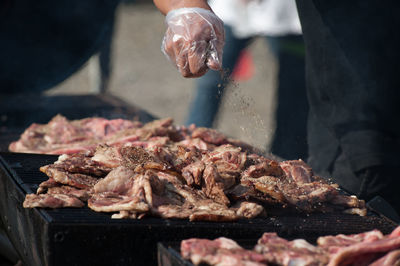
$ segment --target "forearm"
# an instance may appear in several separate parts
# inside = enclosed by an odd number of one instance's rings
[[[211,10],[206,0],[153,0],[154,3],[160,11],[161,13],[165,15],[170,11],[174,9],[186,7],[198,7],[206,9]]]

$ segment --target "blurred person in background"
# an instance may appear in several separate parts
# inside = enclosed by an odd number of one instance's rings
[[[308,162],[319,175],[331,177],[347,191],[367,201],[377,196],[382,197],[400,211],[400,194],[397,190],[400,186],[400,124],[397,119],[400,114],[400,76],[398,72],[400,68],[400,36],[397,31],[400,26],[397,4],[392,1],[364,0],[347,1],[296,0],[299,13],[306,50],[306,79],[309,108],[307,137],[308,141]],[[161,12],[166,15],[167,30],[164,38],[163,49],[185,77],[195,77],[203,75],[210,69],[222,69],[221,60],[224,40],[223,23],[212,11],[205,0],[153,0]]]
[[[277,61],[278,67],[277,91],[276,128],[271,147],[271,152],[285,159],[296,159],[300,158],[307,159],[306,129],[308,106],[305,86],[304,53],[304,45],[301,34],[301,28],[294,0],[214,0],[209,3],[214,12],[224,22],[225,38],[225,43],[222,63],[223,75],[217,71],[209,71],[196,81],[196,93],[190,109],[186,124],[195,124],[202,127],[212,127],[218,112],[224,93],[224,89],[232,79],[231,75],[244,53],[243,53],[256,37],[265,37],[270,51]]]
[[[65,1],[42,0],[38,1],[20,0],[3,0],[0,4],[0,93],[6,95],[29,93],[40,93],[53,87],[72,75],[95,54],[101,53],[97,63],[101,77],[102,86],[105,87],[110,73],[110,50],[115,17],[115,11],[120,0],[89,0],[81,1],[77,0]],[[106,88],[97,88],[101,90]]]

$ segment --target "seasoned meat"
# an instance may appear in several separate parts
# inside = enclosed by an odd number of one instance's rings
[[[75,207],[79,208],[84,206],[84,203],[76,197],[66,194],[27,194],[23,204],[23,208],[33,208],[37,207],[46,208],[54,208],[71,207]]]
[[[48,188],[50,188],[54,187],[61,186],[61,183],[56,182],[53,178],[49,178],[48,180],[42,182],[39,186],[37,190],[36,194],[41,194],[47,192]]]
[[[210,164],[206,166],[206,167],[203,174],[204,183],[203,190],[207,196],[211,198],[215,201],[222,204],[227,205],[231,204],[230,203],[229,199],[227,197],[224,192],[225,185],[217,170],[217,169],[214,165]]]
[[[186,166],[182,169],[182,175],[185,179],[187,184],[190,186],[196,185],[200,187],[202,179],[204,170],[205,170],[205,166],[204,162],[200,161],[196,161],[196,162],[190,164]]]
[[[101,164],[106,167],[113,168],[118,167],[122,162],[122,156],[119,149],[116,147],[110,146],[106,144],[101,144],[99,145],[98,145],[94,154],[91,160],[100,164]]]
[[[196,128],[192,133],[192,138],[199,138],[208,143],[219,145],[227,143],[227,139],[226,136],[214,129],[199,127],[200,128]]]
[[[158,120],[145,124],[120,119],[110,120],[102,118],[92,118],[70,121],[61,116],[56,116],[46,125],[34,124],[24,132],[20,140],[10,146],[16,151],[46,153],[66,152],[55,162],[39,169],[50,178],[40,184],[36,196],[30,196],[29,206],[51,207],[56,206],[69,206],[70,203],[63,203],[60,195],[66,195],[65,201],[79,199],[88,203],[88,207],[96,211],[115,212],[112,218],[140,218],[150,215],[166,218],[182,218],[194,221],[232,221],[240,219],[248,219],[271,213],[281,213],[286,211],[306,213],[317,212],[342,212],[362,215],[366,215],[365,202],[353,196],[346,195],[339,190],[337,185],[315,175],[310,167],[303,160],[284,161],[278,158],[268,157],[257,154],[255,149],[239,141],[231,139],[215,129],[178,126],[174,126],[171,118]],[[35,206],[34,200],[40,202]]]
[[[398,249],[390,252],[384,256],[370,264],[370,266],[399,266],[400,264],[400,249]]]
[[[378,230],[371,231],[358,234],[346,235],[341,234],[334,236],[329,236],[319,237],[317,241],[319,247],[320,247],[332,254],[337,252],[339,248],[340,248],[363,242],[372,242],[384,238],[383,234]]]
[[[285,161],[278,164],[280,165],[280,166],[284,171],[287,177],[288,178],[293,180],[297,183],[310,183],[314,181],[313,178],[313,172],[310,166],[308,166],[305,162],[300,159],[298,160]]]
[[[111,192],[119,194],[123,194],[127,192],[132,187],[133,177],[135,176],[135,172],[128,168],[120,166],[121,167],[116,168],[109,173],[104,179],[102,179],[93,187],[94,193]]]
[[[255,246],[254,250],[259,253],[264,255],[264,259],[269,263],[275,265],[282,265],[286,266],[295,265],[325,265],[328,263],[329,259],[328,255],[320,248],[312,245],[306,241],[302,239],[292,240],[294,241],[288,241],[282,238],[278,237],[276,233],[264,233],[262,237],[258,240],[258,244]]]
[[[54,164],[52,165],[47,165],[40,168],[40,172],[41,171],[54,180],[59,183],[72,186],[78,188],[89,188],[94,186],[98,181],[98,179],[88,175],[84,174],[75,173],[71,173],[67,171],[63,168]]]
[[[21,136],[19,140],[10,144],[9,151],[20,152],[47,153],[53,154],[74,153],[78,151],[88,151],[94,149],[99,142],[111,137],[118,132],[127,129],[133,128],[137,125],[130,121],[121,119],[109,120],[102,118],[86,118],[86,119],[70,121],[60,115],[56,115],[49,123],[44,125],[36,124],[32,124]]]
[[[181,254],[183,258],[191,260],[194,265],[198,265],[204,263],[208,265],[227,265],[250,266],[258,266],[265,265],[265,260],[263,256],[253,251],[245,250],[234,241],[223,237],[214,240],[200,239],[189,239],[181,242]]]
[[[85,189],[77,189],[73,187],[69,186],[57,186],[59,187],[54,187],[48,188],[47,194],[51,195],[58,194],[73,196],[85,202],[89,199],[91,193],[89,190]]]
[[[144,212],[149,211],[152,203],[152,191],[148,176],[141,174],[137,174],[126,168],[117,168],[104,179],[103,179],[99,185],[94,187],[94,193],[88,201],[88,206],[95,211],[101,212],[128,211]]]
[[[364,241],[351,245],[340,248],[332,255],[330,261],[328,265],[331,266],[346,265],[350,265],[355,263],[358,265],[368,265],[370,264],[386,253],[400,248],[400,236],[390,235],[381,239],[369,238],[365,238]]]
[[[377,230],[358,234],[348,235],[327,236],[318,238],[318,245],[313,245],[302,239],[298,239],[290,241],[280,237],[275,232],[264,233],[252,250],[246,250],[240,247],[235,241],[225,238],[219,238],[214,240],[200,239],[194,238],[181,241],[181,254],[183,258],[190,260],[193,264],[198,265],[204,263],[208,265],[274,265],[278,266],[311,265],[345,266],[350,265],[364,266],[365,265],[380,266],[399,265],[400,261],[400,227],[398,227],[389,235],[385,236]]]
[[[83,154],[75,154],[69,155],[65,154],[60,156],[54,164],[57,168],[62,169],[70,173],[75,173],[84,174],[97,177],[103,177],[107,175],[111,170],[109,166],[97,161],[92,160],[92,158]]]
[[[281,177],[285,175],[285,173],[281,167],[278,162],[264,158],[262,161],[256,164],[249,166],[242,174],[242,178],[258,178],[262,176],[266,176]]]

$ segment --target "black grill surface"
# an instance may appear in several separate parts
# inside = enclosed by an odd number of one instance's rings
[[[396,226],[394,222],[370,210],[368,217],[361,217],[356,215],[334,214],[291,215],[238,221],[229,223],[195,222],[190,222],[186,220],[165,220],[157,218],[146,217],[141,220],[112,220],[110,214],[104,213],[97,213],[87,208],[76,209],[68,208],[51,210],[47,209],[23,209],[22,204],[26,193],[33,193],[42,181],[47,180],[46,176],[38,171],[39,167],[54,162],[58,156],[12,153],[0,153],[0,213],[10,238],[26,265],[155,265],[157,261],[157,242],[178,242],[185,238],[198,237],[213,239],[222,236],[228,237],[238,241],[251,240],[255,241],[265,232],[276,232],[281,236],[289,239],[302,238],[312,242],[319,236],[323,235],[344,233],[345,234],[358,233],[377,228],[386,234],[392,231]]]

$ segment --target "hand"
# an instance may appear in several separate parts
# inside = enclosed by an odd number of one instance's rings
[[[164,37],[162,45],[162,50],[167,57],[173,62],[184,77],[197,77],[206,73],[208,69],[219,70],[222,68],[222,52],[225,38],[224,33],[223,22],[211,11],[201,8],[181,8],[170,11],[166,17],[167,30]]]

